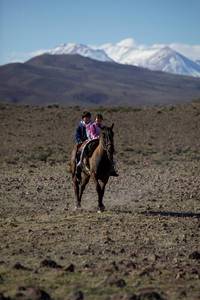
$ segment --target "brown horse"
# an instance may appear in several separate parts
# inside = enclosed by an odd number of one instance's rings
[[[93,178],[98,196],[98,212],[104,211],[105,207],[103,203],[103,198],[106,184],[107,184],[110,174],[111,165],[113,158],[114,146],[113,135],[114,137],[113,128],[114,124],[110,127],[105,126],[102,128],[99,140],[98,145],[93,152],[91,156],[87,158],[88,166],[89,164],[89,170],[84,161],[81,175],[81,179],[77,177],[76,170],[76,160],[75,156],[77,151],[77,147],[75,147],[72,153],[71,164],[71,170],[74,189],[76,200],[76,208],[81,208],[81,199],[86,186],[88,183],[91,176]]]

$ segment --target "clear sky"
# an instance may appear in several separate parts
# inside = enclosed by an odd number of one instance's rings
[[[109,42],[115,43],[123,39],[130,37],[134,38],[137,42],[143,44],[166,43],[181,43],[193,45],[200,45],[200,0],[0,0],[0,64],[7,62],[13,57],[41,49],[45,49],[52,48],[62,43],[73,42],[87,44],[94,44],[98,45]]]

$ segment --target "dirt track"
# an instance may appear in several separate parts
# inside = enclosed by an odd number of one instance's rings
[[[0,182],[0,292],[12,299],[49,299],[48,294],[53,299],[137,299],[200,299],[200,151],[200,103],[194,103],[190,105],[136,109],[127,109],[119,108],[103,110],[106,123],[115,122],[115,130],[116,157],[120,178],[111,178],[107,186],[104,201],[107,211],[101,214],[96,213],[97,199],[93,184],[89,184],[83,198],[83,210],[74,212],[74,201],[70,175],[67,171],[67,164],[72,146],[72,132],[81,112],[79,108],[63,108],[57,107],[35,108],[0,105],[1,130],[0,161],[1,165]],[[45,291],[48,295],[44,295],[41,290]]]

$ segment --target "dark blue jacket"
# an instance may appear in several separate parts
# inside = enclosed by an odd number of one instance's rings
[[[81,120],[80,122],[77,128],[76,127],[75,137],[75,141],[77,144],[82,143],[86,140],[88,139],[86,131],[86,128],[83,122]]]

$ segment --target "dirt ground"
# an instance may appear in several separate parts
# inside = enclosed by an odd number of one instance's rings
[[[200,102],[185,105],[145,108],[107,108],[91,109],[92,113],[101,112],[107,125],[114,123],[116,158],[119,177],[110,179],[107,185],[104,200],[107,211],[97,214],[97,196],[92,182],[87,186],[82,203],[82,210],[74,211],[75,203],[70,174],[67,167],[73,143],[73,132],[82,112],[80,107],[61,107],[54,105],[43,107],[0,105],[0,269],[0,299],[33,299],[78,300],[82,299],[95,300],[139,300],[180,299],[195,300],[200,299]]]

